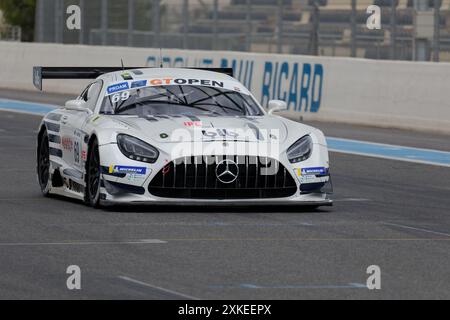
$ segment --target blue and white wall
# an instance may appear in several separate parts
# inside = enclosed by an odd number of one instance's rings
[[[363,59],[262,54],[230,52],[163,50],[163,58],[164,66],[233,67],[237,78],[247,86],[265,107],[270,99],[283,99],[288,103],[289,111],[284,115],[297,119],[352,123],[450,133],[450,63],[428,63],[367,60]],[[51,66],[108,66],[119,65],[122,58],[127,66],[159,66],[160,57],[158,49],[82,46],[66,45],[0,42],[0,87],[34,90],[32,83],[32,67],[36,65]],[[44,91],[78,94],[86,81],[49,81],[44,82]]]

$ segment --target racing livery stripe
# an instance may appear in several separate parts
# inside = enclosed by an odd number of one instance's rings
[[[250,129],[254,131],[256,138],[261,141],[264,141],[264,138],[261,133],[258,127],[254,124],[250,122],[248,122],[247,125]]]
[[[183,115],[187,117],[192,121],[194,122],[198,122],[201,121],[198,117],[194,115],[184,114]]]
[[[146,120],[151,121],[159,121],[156,117],[152,116],[148,116],[147,115]]]
[[[59,132],[60,130],[60,125],[58,124],[53,123],[45,121],[45,125],[46,125],[48,131]]]
[[[60,136],[51,134],[48,134],[48,136],[49,142],[56,143],[56,144],[60,144],[61,140]]]
[[[60,120],[62,116],[61,114],[54,113],[50,113],[44,118],[47,120],[60,121]]]
[[[50,155],[62,158],[62,150],[60,149],[50,147],[49,149],[49,153]]]
[[[79,171],[74,169],[67,168],[63,170],[63,174],[67,176],[70,176],[81,180],[82,178],[83,180],[83,173]]]

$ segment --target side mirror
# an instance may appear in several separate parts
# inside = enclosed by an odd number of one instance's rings
[[[65,103],[65,108],[69,110],[84,111],[89,113],[93,113],[92,112],[87,106],[86,102],[82,100],[70,100]]]
[[[268,111],[269,115],[273,114],[274,112],[285,111],[287,110],[287,105],[285,101],[279,100],[270,100],[268,104]]]

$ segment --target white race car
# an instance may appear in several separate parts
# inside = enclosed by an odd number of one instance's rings
[[[35,67],[33,73],[35,86],[42,91],[42,79],[95,79],[83,91],[77,99],[66,102],[65,106],[48,113],[41,122],[37,142],[37,171],[40,187],[44,195],[56,194],[77,198],[94,207],[115,204],[258,205],[268,204],[318,206],[333,205],[329,195],[332,189],[329,171],[328,148],[321,130],[272,114],[286,109],[286,103],[278,100],[270,101],[267,112],[243,85],[232,76],[232,69],[154,68],[129,68]]]

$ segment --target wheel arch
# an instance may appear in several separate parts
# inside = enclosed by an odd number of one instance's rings
[[[94,131],[89,137],[89,139],[87,145],[87,155],[86,160],[87,158],[88,160],[91,152],[92,152],[92,148],[91,148],[94,141],[100,142],[98,140],[98,136]],[[86,161],[85,164],[85,170],[87,170],[88,163],[87,159]]]
[[[95,141],[96,141],[98,145],[99,143],[98,135],[94,132],[89,136],[89,139],[87,145],[87,155],[84,167],[85,169],[84,180],[85,184],[84,201],[85,203],[94,207],[97,208],[99,204],[98,202],[92,204],[89,194],[88,190],[89,186],[88,178],[88,174],[91,156],[92,151],[93,153],[93,149],[92,147]],[[100,172],[100,181],[101,179],[101,170]],[[100,183],[99,188],[99,190],[101,185]]]
[[[37,141],[36,148],[36,160],[38,160],[39,155],[39,151],[42,138],[44,134],[47,130],[47,129],[44,123],[42,123],[38,131]],[[37,161],[36,162],[37,164]]]

